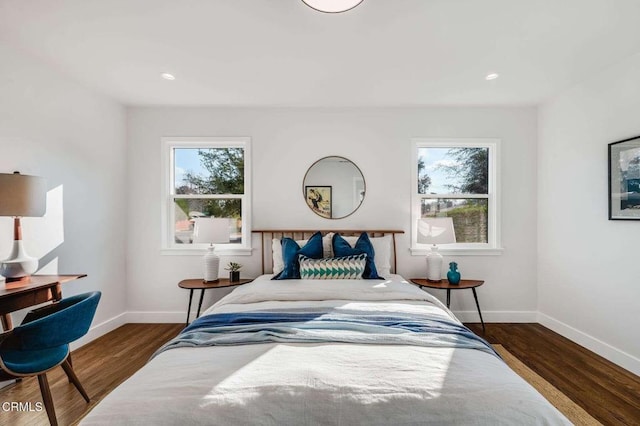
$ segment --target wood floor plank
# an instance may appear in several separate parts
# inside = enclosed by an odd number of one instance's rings
[[[526,365],[605,425],[640,425],[640,378],[538,324],[504,324],[488,323],[483,336],[481,324],[466,324],[475,332],[484,337],[491,343],[499,343]],[[58,419],[60,425],[75,424],[100,400],[144,365],[155,350],[173,337],[183,328],[183,324],[126,324],[73,352],[73,368],[91,398],[91,403],[87,404],[61,369],[57,368],[48,374],[49,381]],[[0,403],[7,401],[26,402],[42,402],[37,379],[28,378],[19,383],[0,391]],[[49,425],[44,410],[40,412],[0,412],[0,425]]]
[[[481,324],[465,324],[491,343],[499,343],[526,365],[558,389],[600,422],[606,425],[640,425],[640,378],[637,376],[539,324],[507,324],[491,323],[486,325],[486,334],[482,334]]]

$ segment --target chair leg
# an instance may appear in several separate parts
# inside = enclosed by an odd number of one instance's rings
[[[73,367],[71,351],[69,351],[69,353],[67,357],[67,360],[70,366]],[[68,382],[71,383],[73,382],[71,380],[68,376]]]
[[[52,426],[57,426],[57,421],[54,408],[53,401],[48,382],[46,375],[46,373],[38,374],[38,379],[41,392],[43,400],[49,421]]]
[[[86,402],[90,402],[90,398],[82,386],[73,369],[67,359],[61,365],[70,380],[78,390],[86,401]]]

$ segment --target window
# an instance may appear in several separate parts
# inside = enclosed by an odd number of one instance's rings
[[[414,139],[414,149],[412,173],[412,254],[425,254],[428,248],[425,244],[417,244],[417,223],[420,218],[437,217],[452,217],[457,243],[440,247],[442,252],[451,251],[460,254],[497,254],[501,253],[499,237],[498,159],[499,141],[494,139]]]
[[[164,175],[164,198],[162,215],[163,231],[163,254],[185,254],[194,253],[198,254],[212,242],[217,246],[216,251],[225,254],[250,254],[250,218],[251,206],[250,175],[251,167],[250,138],[163,138]]]

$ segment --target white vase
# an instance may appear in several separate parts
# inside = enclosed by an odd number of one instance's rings
[[[205,282],[217,282],[219,270],[220,260],[219,256],[214,253],[214,246],[208,247],[207,252],[204,256],[203,261],[203,276]]]

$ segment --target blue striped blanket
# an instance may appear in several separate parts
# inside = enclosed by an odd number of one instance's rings
[[[184,347],[220,346],[267,343],[334,343],[409,345],[433,347],[467,348],[480,350],[500,357],[489,344],[462,325],[452,320],[430,317],[426,315],[369,311],[360,311],[330,308],[297,310],[293,309],[282,310],[278,309],[232,313],[221,313],[207,315],[196,320],[182,331],[180,335],[170,341],[158,350],[152,358],[169,349]]]

